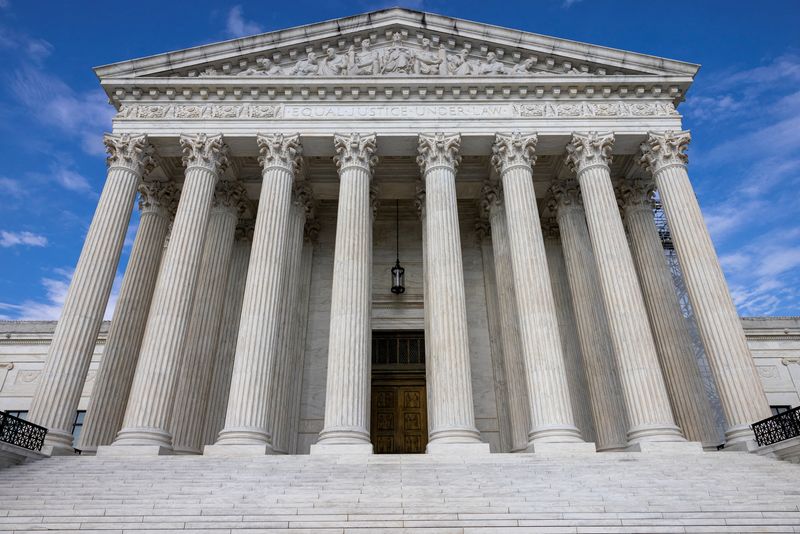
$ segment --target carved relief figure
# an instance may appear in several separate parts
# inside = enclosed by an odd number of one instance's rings
[[[393,34],[391,47],[387,51],[381,70],[382,73],[408,73],[412,72],[412,64],[415,58],[410,50],[402,45],[402,35],[397,32]]]
[[[477,63],[474,68],[474,73],[481,75],[503,75],[509,73],[508,69],[504,64],[497,60],[495,52],[488,52],[485,61]]]
[[[346,72],[348,65],[347,55],[343,55],[337,56],[334,48],[330,47],[326,49],[325,55],[318,61],[317,74],[321,76],[337,76]]]
[[[279,75],[283,74],[281,67],[275,64],[268,58],[258,58],[256,61],[257,65],[238,73],[238,76],[275,75]]]
[[[433,50],[429,39],[425,38],[422,41],[422,50],[415,52],[414,56],[416,60],[414,66],[414,74],[435,74],[439,73],[439,65],[447,59],[444,58],[438,53]],[[440,51],[444,51],[443,46]]]
[[[377,75],[380,71],[380,60],[381,58],[379,52],[375,51],[370,48],[370,43],[369,39],[364,39],[361,44],[362,51],[355,55],[355,60],[354,65],[356,74]]]
[[[290,74],[310,75],[317,74],[318,70],[318,66],[316,54],[313,52],[309,52],[306,59],[299,60],[291,70]]]
[[[464,47],[455,55],[450,55],[447,57],[448,65],[448,69],[453,75],[462,76],[470,75],[472,71],[472,66],[468,58],[468,50]]]

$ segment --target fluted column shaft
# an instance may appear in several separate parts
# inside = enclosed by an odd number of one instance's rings
[[[180,200],[154,294],[123,425],[113,446],[152,446],[154,454],[171,449],[172,437],[170,431],[173,404],[184,347],[190,321],[214,191],[220,173],[227,164],[227,148],[220,135],[210,137],[200,133],[196,136],[182,136],[180,140],[184,150],[185,177]]]
[[[246,192],[241,184],[224,181],[217,184],[213,206],[211,210],[189,328],[185,344],[174,403],[171,430],[173,438],[173,451],[181,453],[201,453],[203,444],[202,437],[211,379],[219,336],[226,286],[223,281],[227,280],[238,215],[245,209]]]
[[[290,384],[290,400],[287,409],[290,415],[288,422],[288,452],[296,454],[300,415],[300,409],[304,372],[305,345],[308,321],[308,306],[310,294],[313,255],[314,247],[313,241],[316,230],[306,233],[306,238],[303,245],[298,284],[298,291],[297,304],[295,308],[295,318],[297,326],[294,330],[294,343],[292,377]]]
[[[651,133],[642,148],[644,153],[643,161],[651,170],[664,207],[701,338],[713,373],[727,425],[726,440],[730,444],[752,440],[753,436],[750,424],[770,415],[769,406],[742,328],[738,314],[732,300],[716,253],[686,171],[686,149],[690,140],[689,132],[668,132],[664,135]]]
[[[267,417],[274,359],[276,355],[280,320],[279,311],[285,262],[283,257],[291,203],[292,186],[301,163],[299,135],[287,136],[279,134],[272,136],[258,136],[262,169],[262,184],[240,322],[225,423],[215,446],[205,447],[206,454],[227,454],[225,448],[247,448],[256,454],[271,453],[271,439]]]
[[[62,309],[29,412],[29,420],[49,429],[44,446],[51,448],[53,453],[72,453],[72,426],[119,261],[139,181],[153,166],[152,149],[145,136],[107,135],[104,140],[108,153],[108,174]]]
[[[575,134],[568,147],[568,161],[577,174],[584,203],[587,223],[598,271],[605,309],[629,417],[628,442],[633,443],[655,441],[684,441],[680,431],[675,425],[639,285],[610,178],[609,162],[613,138],[611,134]]]
[[[544,243],[554,300],[557,314],[571,401],[575,423],[585,441],[594,442],[597,438],[586,374],[586,367],[577,334],[578,331],[566,271],[565,261],[560,240],[555,235],[544,232]],[[598,442],[597,449],[602,451],[602,443]],[[626,426],[622,425],[623,437]]]
[[[432,368],[431,375],[433,382],[427,386],[435,390],[432,394],[433,405],[428,407],[434,423],[430,426],[428,452],[436,452],[437,444],[462,443],[480,443],[479,433],[475,427],[469,351],[462,254],[455,183],[456,170],[459,160],[460,136],[421,135],[419,139],[419,161],[425,186],[426,247],[427,283],[426,307],[430,306],[428,317],[430,331],[426,333],[426,344],[430,343],[430,360],[426,364]]]
[[[619,450],[626,447],[628,423],[626,415],[626,408],[620,393],[621,388],[600,286],[596,263],[583,209],[579,202],[577,188],[556,187],[555,204],[565,263],[576,322],[578,338],[584,358],[588,386],[597,436],[598,450]]]
[[[504,135],[498,134],[493,148],[494,154],[492,161],[502,179],[517,306],[522,354],[528,391],[532,426],[528,436],[529,447],[535,450],[535,443],[560,442],[582,442],[580,431],[575,427],[557,318],[533,184],[532,169],[536,136]]]
[[[324,426],[312,453],[320,453],[332,450],[330,446],[348,447],[350,452],[372,453],[369,428],[371,364],[372,223],[370,188],[373,168],[377,160],[375,135],[353,134],[333,137],[340,182],[334,255]]]
[[[624,209],[625,220],[649,318],[676,421],[688,440],[700,442],[709,447],[718,444],[709,400],[700,373],[687,323],[681,309],[656,225],[647,187],[635,184],[624,191],[625,204]]]
[[[274,395],[270,397],[273,401],[268,407],[268,419],[272,425],[271,430],[273,449],[277,452],[288,453],[287,425],[289,417],[289,399],[290,383],[295,355],[293,348],[293,332],[297,325],[294,310],[297,305],[298,287],[303,240],[303,229],[305,222],[305,207],[297,200],[292,204],[286,239],[284,258],[286,265],[283,282],[284,289],[280,305],[281,325],[279,336],[277,355],[274,364],[276,369],[272,372]]]
[[[154,291],[171,215],[177,203],[177,191],[173,185],[152,182],[140,185],[140,217],[137,231],[121,286],[112,321],[91,396],[78,447],[85,453],[96,451],[98,446],[110,445],[121,427]]]
[[[240,224],[231,255],[225,292],[225,300],[220,325],[220,329],[209,391],[203,436],[203,445],[213,444],[224,425],[239,326],[252,241],[252,219],[246,224]]]
[[[511,430],[511,452],[525,451],[528,443],[528,433],[531,427],[528,396],[517,319],[517,308],[505,209],[499,197],[489,205],[489,218],[491,230],[500,323],[500,334],[506,374],[506,383],[508,395],[508,407]]]

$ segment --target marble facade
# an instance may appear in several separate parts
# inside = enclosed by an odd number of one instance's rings
[[[663,202],[723,416],[726,447],[746,446],[752,437],[749,424],[770,414],[766,396],[686,172],[689,138],[677,109],[698,70],[696,65],[400,9],[389,10],[99,67],[95,70],[118,113],[107,137],[108,176],[31,404],[29,419],[50,428],[47,445],[53,454],[72,452],[71,420],[79,403],[138,189],[142,219],[100,367],[79,448],[108,456],[189,453],[230,456],[284,453],[369,454],[373,448],[370,433],[370,338],[374,330],[425,330],[428,453],[481,454],[496,451],[589,453],[598,450],[694,450],[719,444],[705,431],[713,417],[696,360],[687,354],[687,323],[677,316],[663,255],[650,226],[654,193]],[[400,296],[388,292],[397,223],[408,290]]]

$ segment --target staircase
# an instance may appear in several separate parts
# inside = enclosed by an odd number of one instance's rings
[[[410,455],[361,458],[294,456],[227,459],[192,456],[140,458],[57,457],[0,470],[0,531],[64,531],[83,530],[99,533],[188,531],[210,533],[395,533],[408,532],[443,533],[737,532],[800,532],[800,466],[740,452],[711,452],[687,455],[657,455],[637,453],[606,453],[583,456],[553,457],[501,454],[468,458]]]

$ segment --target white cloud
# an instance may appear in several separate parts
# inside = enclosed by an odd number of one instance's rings
[[[58,183],[67,189],[79,192],[92,192],[92,189],[87,179],[80,174],[72,170],[65,168],[57,168],[53,170],[53,176]]]
[[[244,19],[243,12],[241,5],[235,5],[229,10],[226,22],[226,33],[231,37],[242,37],[260,33],[262,33],[263,29],[257,22]]]
[[[21,198],[26,195],[26,190],[18,180],[0,176],[0,194],[6,197]]]
[[[0,233],[0,247],[8,248],[21,245],[37,247],[45,247],[48,242],[46,237],[41,235],[26,231],[16,232],[1,230]]]

